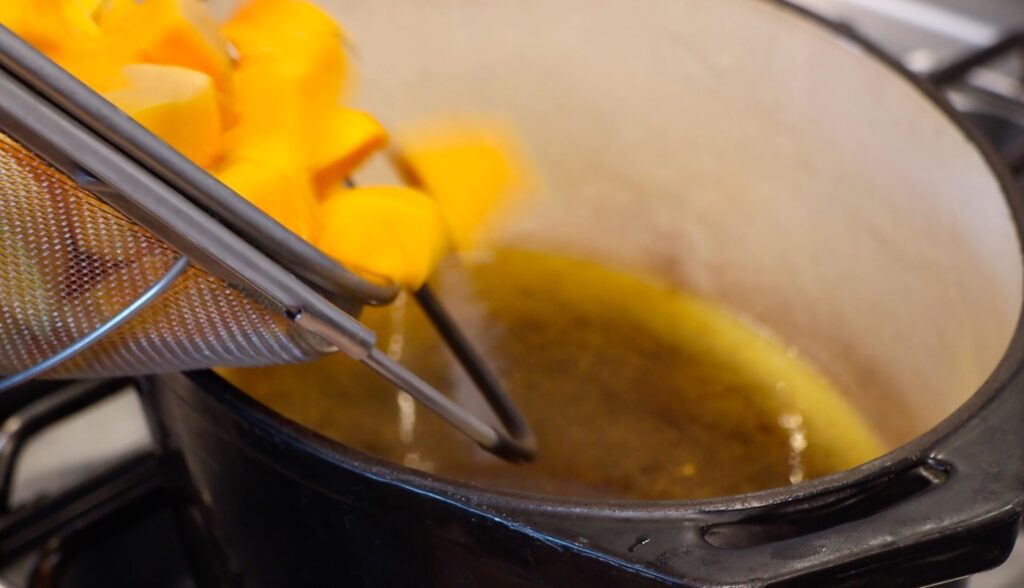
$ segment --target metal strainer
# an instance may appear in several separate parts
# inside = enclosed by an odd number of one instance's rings
[[[477,418],[375,348],[375,334],[352,317],[362,305],[388,302],[398,291],[364,282],[246,202],[5,29],[0,26],[0,374],[0,391],[39,376],[79,378],[145,374],[223,366],[254,366],[296,362],[339,350],[361,361],[429,407],[486,449],[509,459],[528,459],[533,450],[533,440],[522,418],[500,390],[468,348],[457,350],[511,436]],[[446,341],[465,346],[450,320],[437,308],[432,308]]]

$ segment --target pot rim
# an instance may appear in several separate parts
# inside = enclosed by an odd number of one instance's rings
[[[927,456],[995,399],[1008,392],[1008,385],[1024,366],[1024,310],[1023,306],[1005,353],[982,385],[957,409],[923,434],[872,460],[853,468],[793,485],[734,495],[692,500],[586,499],[497,489],[415,470],[371,455],[333,440],[270,409],[213,374],[204,373],[201,378],[215,377],[220,380],[218,401],[230,403],[245,413],[245,418],[274,435],[289,437],[304,449],[330,461],[360,470],[364,475],[460,501],[470,501],[475,507],[566,514],[599,513],[638,519],[765,507],[828,492],[854,487],[885,474],[895,472]],[[1024,261],[1024,192],[994,148],[941,93],[939,89],[909,70],[855,30],[817,14],[788,0],[758,0],[772,3],[814,23],[888,68],[921,93],[975,148],[998,181],[1017,232],[1018,245]]]

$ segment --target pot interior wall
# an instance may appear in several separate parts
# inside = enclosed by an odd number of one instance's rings
[[[545,190],[535,205],[505,228],[504,240],[550,246],[651,271],[679,285],[719,300],[772,329],[823,368],[894,445],[921,433],[956,408],[984,381],[1006,349],[1021,305],[1021,261],[1016,231],[998,182],[974,146],[915,85],[859,47],[778,3],[756,0],[649,0],[644,2],[407,0],[321,1],[349,29],[360,73],[356,100],[394,129],[439,112],[492,112],[508,119],[521,133],[542,174]]]

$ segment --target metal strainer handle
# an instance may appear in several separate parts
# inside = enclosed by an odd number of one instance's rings
[[[369,348],[367,355],[356,358],[400,389],[406,392],[486,450],[509,461],[522,462],[532,460],[536,451],[536,443],[531,430],[525,425],[525,421],[499,386],[490,386],[486,379],[494,380],[482,362],[467,358],[466,354],[476,355],[463,339],[462,345],[452,344],[453,325],[445,312],[439,317],[437,312],[440,307],[432,308],[425,304],[424,309],[431,317],[456,355],[487,400],[488,404],[509,432],[508,434],[482,420],[442,393],[376,347]],[[292,314],[296,324],[337,346],[344,348],[351,345],[351,341],[340,326],[306,312],[298,311]],[[425,295],[432,297],[428,289],[421,289],[417,295],[418,299]],[[484,378],[475,370],[484,370]],[[462,337],[455,329],[455,337]]]

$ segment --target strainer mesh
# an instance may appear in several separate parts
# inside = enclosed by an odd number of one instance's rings
[[[130,304],[169,270],[180,255],[157,237],[79,187],[70,178],[0,132],[0,373],[9,375],[33,366],[87,335]],[[287,320],[218,279],[193,266],[159,299],[104,340],[50,374],[62,377],[89,377],[157,373],[220,366],[248,366],[301,361],[317,353],[289,328]]]

